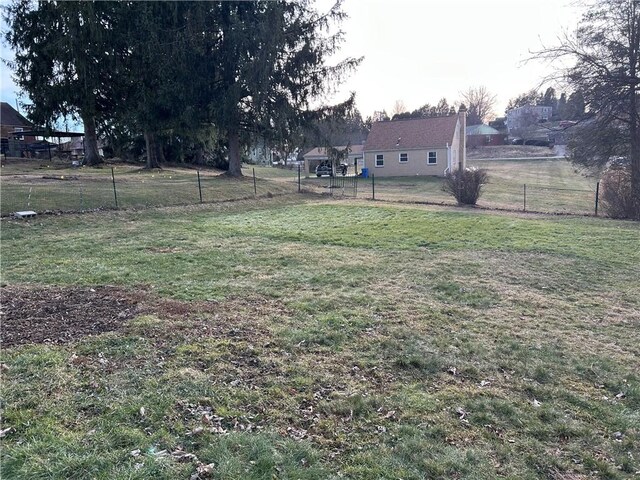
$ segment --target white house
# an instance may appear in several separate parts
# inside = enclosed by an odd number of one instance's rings
[[[553,108],[549,106],[525,105],[509,110],[506,114],[506,124],[509,132],[530,126],[541,121],[547,121],[551,119],[553,111]]]
[[[466,123],[466,109],[461,109],[458,114],[440,117],[375,122],[364,146],[364,165],[368,171],[378,177],[389,176],[412,176],[416,175],[435,176],[443,176],[456,169],[466,167],[466,137],[465,133]]]

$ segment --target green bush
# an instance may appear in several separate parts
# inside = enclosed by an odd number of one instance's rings
[[[485,169],[469,168],[463,170],[458,170],[448,173],[445,178],[442,188],[443,191],[453,196],[460,205],[476,205],[477,202],[481,195],[483,185],[487,183],[489,176]]]

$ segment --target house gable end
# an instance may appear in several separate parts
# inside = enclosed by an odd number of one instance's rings
[[[30,122],[14,108],[6,102],[1,102],[0,107],[0,124],[4,127],[12,126],[19,127],[25,127],[32,128],[33,124]]]

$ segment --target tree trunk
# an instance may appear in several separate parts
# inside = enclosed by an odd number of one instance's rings
[[[631,216],[633,219],[640,220],[640,126],[638,125],[639,111],[637,88],[634,84],[629,90],[630,140],[631,180],[631,197],[632,209]],[[636,28],[636,2],[631,3],[632,8],[630,22],[629,55],[629,75],[632,79],[636,79],[637,75],[637,70],[638,56],[640,53],[640,41],[639,37],[640,33]]]
[[[204,163],[204,158],[203,149],[200,145],[196,150],[194,156],[196,165],[203,165]]]
[[[84,159],[83,164],[93,166],[103,163],[103,159],[99,156],[96,130],[95,117],[90,115],[82,115],[82,119],[83,121],[85,134],[84,139]]]
[[[155,135],[151,132],[145,130],[144,135],[146,145],[146,149],[147,159],[145,168],[147,169],[160,168],[158,161]]]
[[[158,164],[162,164],[166,163],[166,158],[164,153],[164,149],[161,141],[156,137],[155,138],[155,139],[156,156]]]
[[[239,129],[235,127],[228,129],[228,140],[229,144],[228,148],[229,158],[229,168],[227,174],[233,177],[242,177],[241,166],[240,146]]]

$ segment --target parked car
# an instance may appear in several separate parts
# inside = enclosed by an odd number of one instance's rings
[[[553,143],[548,140],[536,139],[532,139],[534,140],[526,140],[523,145],[537,146],[541,146],[546,147],[553,148]]]
[[[320,177],[326,175],[330,177],[333,177],[333,170],[331,165],[327,164],[321,164],[316,167],[316,171],[315,172],[317,177]]]

